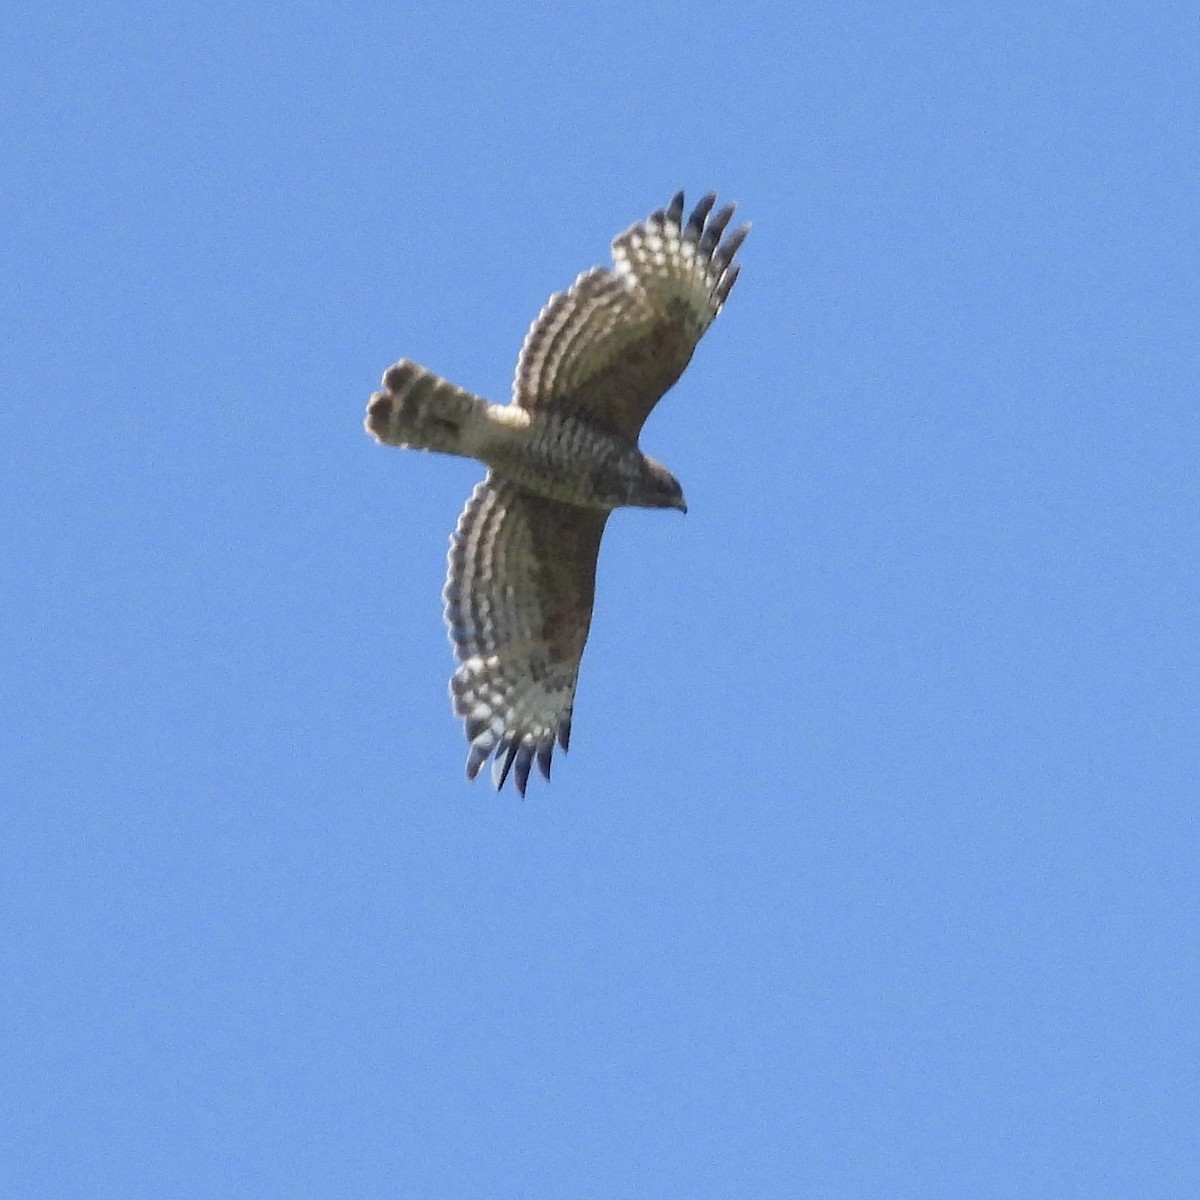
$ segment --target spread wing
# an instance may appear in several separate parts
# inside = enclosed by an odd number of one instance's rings
[[[750,229],[746,225],[721,240],[735,209],[731,203],[711,216],[716,194],[705,195],[682,225],[684,198],[680,191],[670,204],[615,238],[613,245],[614,270],[596,267],[580,276],[567,292],[553,295],[528,333],[517,365],[513,402],[529,409],[563,408],[609,431],[635,441],[651,409],[684,371],[700,339],[722,307],[740,271],[733,259]]]
[[[459,665],[451,680],[451,695],[471,745],[466,770],[472,780],[494,751],[493,778],[500,788],[511,768],[523,796],[533,760],[548,779],[555,740],[567,749],[579,665],[590,626],[598,551],[607,513],[543,499],[490,473],[471,495],[452,538],[444,596],[446,621]]]

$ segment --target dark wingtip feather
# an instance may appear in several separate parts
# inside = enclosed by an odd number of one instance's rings
[[[571,732],[572,713],[568,712],[561,720],[557,732],[557,736],[559,744],[565,752],[569,750],[569,744]]]
[[[532,744],[526,743],[520,743],[515,757],[513,773],[516,786],[520,795],[524,798],[526,793],[526,788],[533,759],[534,751]]]
[[[710,253],[719,241],[734,213],[736,208],[735,204],[731,203],[722,207],[708,223],[699,241],[699,248],[704,253]]]
[[[674,196],[667,207],[665,215],[668,222],[679,228],[681,223],[684,206],[684,191],[678,191]]]
[[[500,791],[507,778],[516,758],[520,744],[512,733],[508,733],[501,741],[497,749],[496,754],[492,767],[492,775],[495,788]]]
[[[716,288],[716,297],[719,303],[723,305],[727,299],[738,277],[741,267],[741,263],[735,263],[724,272]]]
[[[726,238],[713,255],[713,262],[719,266],[724,267],[730,263],[745,240],[752,227],[747,223],[736,230]]]
[[[537,749],[537,764],[544,778],[549,781],[551,777],[551,769],[554,745],[554,736],[547,736],[539,743]]]
[[[466,764],[466,776],[469,781],[473,781],[477,776],[482,766],[487,760],[490,755],[492,748],[490,744],[476,742],[471,745]]]
[[[684,235],[690,240],[699,240],[706,218],[716,202],[716,192],[709,192],[696,205],[688,219]]]

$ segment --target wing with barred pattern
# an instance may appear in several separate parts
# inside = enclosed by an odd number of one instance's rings
[[[733,259],[750,229],[747,224],[721,240],[736,207],[730,203],[712,215],[716,194],[705,195],[683,225],[684,196],[681,191],[670,203],[617,237],[612,244],[614,269],[595,268],[581,275],[567,292],[553,295],[529,331],[518,362],[513,395],[514,403],[529,409],[563,407],[613,433],[636,440],[650,411],[686,368],[698,342],[726,301],[740,268]]]
[[[599,545],[608,513],[544,499],[490,473],[469,498],[452,539],[444,596],[446,620],[459,666],[450,682],[455,712],[464,720],[470,747],[466,774],[472,779],[494,752],[493,780],[500,788],[511,768],[522,796],[534,760],[548,779],[555,740],[567,749],[579,665],[590,626]]]

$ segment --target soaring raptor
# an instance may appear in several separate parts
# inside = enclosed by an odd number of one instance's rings
[[[704,196],[683,223],[684,197],[681,193],[612,242],[613,269],[593,268],[548,301],[528,333],[517,364],[511,405],[492,405],[405,359],[389,367],[368,405],[365,427],[379,442],[476,458],[490,468],[466,504],[451,540],[444,612],[459,665],[449,687],[470,744],[465,773],[472,780],[493,753],[492,778],[499,789],[511,770],[523,796],[534,760],[548,780],[555,741],[567,750],[579,667],[591,620],[598,550],[608,514],[618,506],[686,509],[681,485],[664,466],[639,451],[638,436],[654,405],[679,378],[734,285],[741,264],[733,261],[750,227],[723,236],[735,209],[731,203],[713,214],[715,194]]]

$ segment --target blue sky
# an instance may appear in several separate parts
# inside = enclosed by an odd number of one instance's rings
[[[1186,6],[842,3],[634,6],[518,12],[510,5],[19,6],[3,17],[2,404],[0,831],[1,1194],[28,1199],[89,1197],[1181,1197],[1200,1187],[1200,854],[1197,255],[1200,19]],[[439,611],[447,538],[478,469],[374,446],[360,425],[383,368],[403,355],[501,401],[527,325],[550,293],[607,256],[610,238],[680,188],[736,199],[753,226],[736,292],[643,440],[684,481],[690,513],[619,512],[608,526],[570,753],[524,800],[462,779],[465,742],[445,696],[451,658]]]

